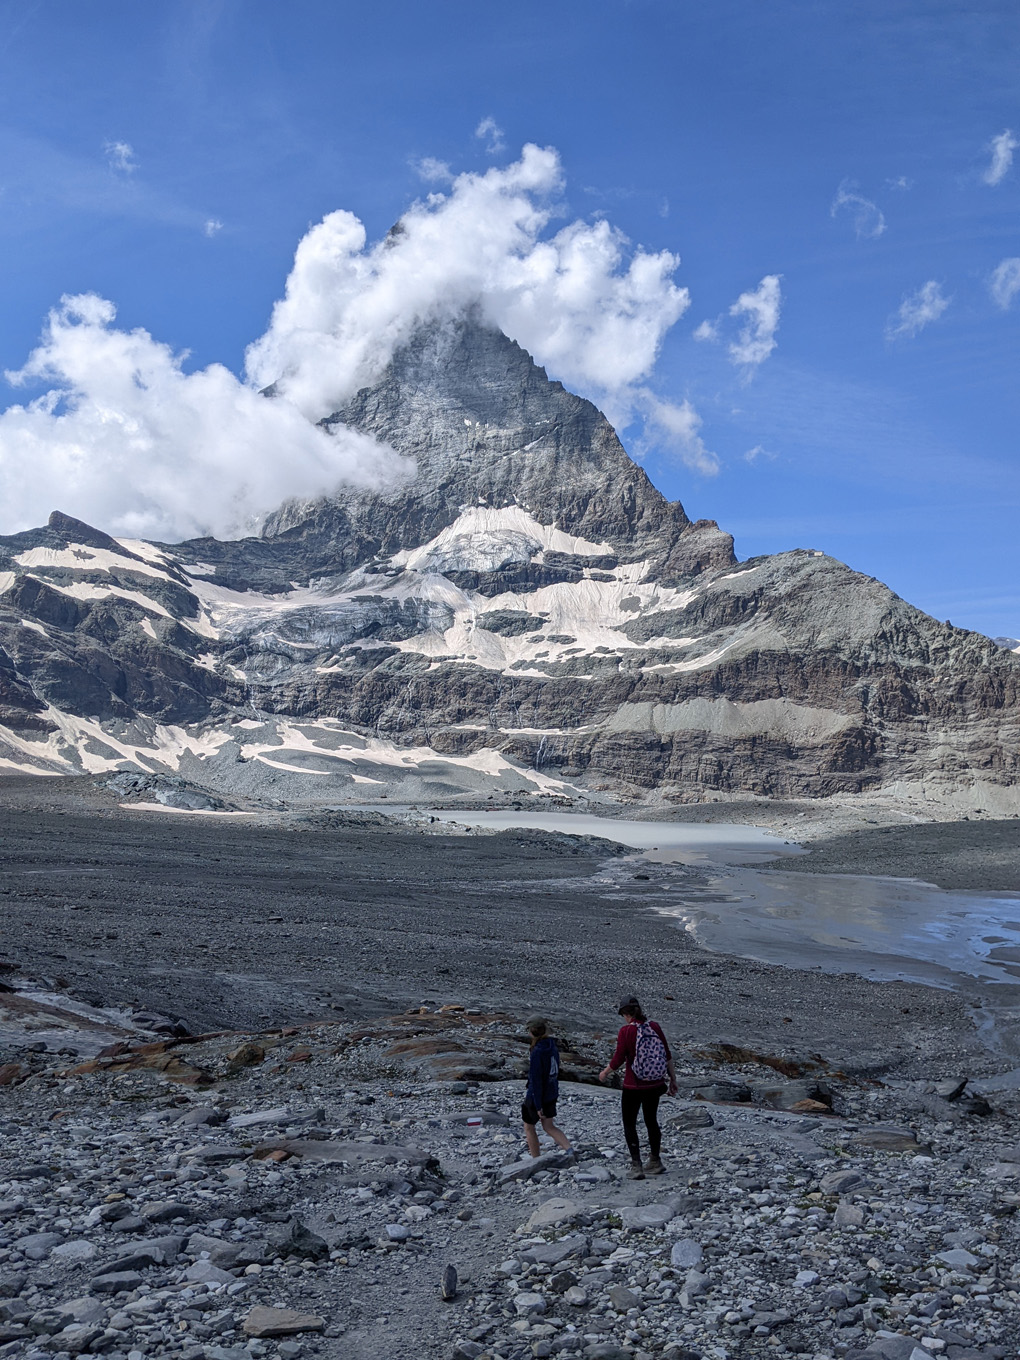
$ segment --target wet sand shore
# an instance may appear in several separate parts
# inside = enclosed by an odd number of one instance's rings
[[[781,861],[784,872],[873,875],[917,879],[945,889],[992,892],[1020,892],[1020,819],[940,822],[870,828],[813,840],[805,856]]]

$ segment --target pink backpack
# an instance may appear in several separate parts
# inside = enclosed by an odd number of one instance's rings
[[[649,1021],[638,1024],[635,1045],[635,1053],[631,1066],[634,1077],[643,1082],[657,1082],[665,1080],[667,1075],[667,1051],[664,1042],[652,1027]]]

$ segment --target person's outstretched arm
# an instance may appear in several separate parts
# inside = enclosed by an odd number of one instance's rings
[[[624,1037],[625,1026],[619,1032],[615,1051],[613,1056],[599,1074],[599,1081],[604,1082],[608,1081],[610,1077],[624,1062],[627,1054],[627,1048]]]

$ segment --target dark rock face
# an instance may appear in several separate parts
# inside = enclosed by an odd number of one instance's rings
[[[1020,657],[984,637],[931,620],[880,584],[819,553],[798,551],[736,563],[730,537],[660,496],[596,408],[551,381],[516,344],[474,322],[423,329],[376,383],[323,423],[367,431],[415,461],[414,478],[382,492],[348,492],[280,507],[257,540],[153,545],[115,539],[58,513],[45,528],[0,540],[0,752],[10,768],[173,771],[216,791],[315,802],[374,796],[367,783],[416,799],[490,790],[568,792],[576,786],[685,800],[740,794],[817,797],[879,789],[967,808],[1015,811],[1020,746],[1017,713]]]
[[[347,570],[375,554],[383,557],[427,543],[455,522],[463,505],[519,506],[583,539],[612,542],[624,561],[653,557],[663,572],[688,576],[699,570],[732,562],[732,539],[707,522],[693,527],[679,503],[668,503],[627,455],[611,425],[591,403],[571,394],[545,374],[520,347],[496,331],[471,323],[424,328],[394,359],[380,384],[365,390],[324,422],[328,429],[342,424],[375,435],[417,462],[415,481],[388,496],[348,497],[285,505],[266,525],[266,536],[300,541],[329,560],[332,571]],[[604,565],[598,556],[543,563],[550,582],[573,570]],[[513,559],[489,568],[495,575]]]

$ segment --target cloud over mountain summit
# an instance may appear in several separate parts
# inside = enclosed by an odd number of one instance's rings
[[[697,419],[686,403],[674,408],[646,388],[664,335],[690,305],[688,291],[673,281],[680,259],[670,252],[633,249],[625,236],[603,219],[571,221],[550,234],[565,182],[557,152],[529,144],[512,165],[457,176],[448,190],[415,203],[383,240],[369,244],[363,224],[349,211],[332,211],[300,240],[285,291],[264,334],[249,347],[245,382],[218,363],[188,374],[185,360],[143,330],[118,330],[113,303],[91,294],[64,298],[50,314],[40,344],[9,381],[18,387],[44,386],[41,394],[0,414],[1,532],[40,523],[55,503],[114,532],[170,539],[203,534],[231,537],[256,530],[262,516],[288,497],[322,495],[341,483],[377,486],[401,476],[407,464],[375,441],[342,429],[329,435],[315,424],[379,375],[395,351],[420,324],[475,309],[531,352],[557,379],[598,401],[618,424],[644,413],[684,460],[706,472],[714,465],[697,434]],[[271,384],[277,396],[269,401],[258,390]]]

